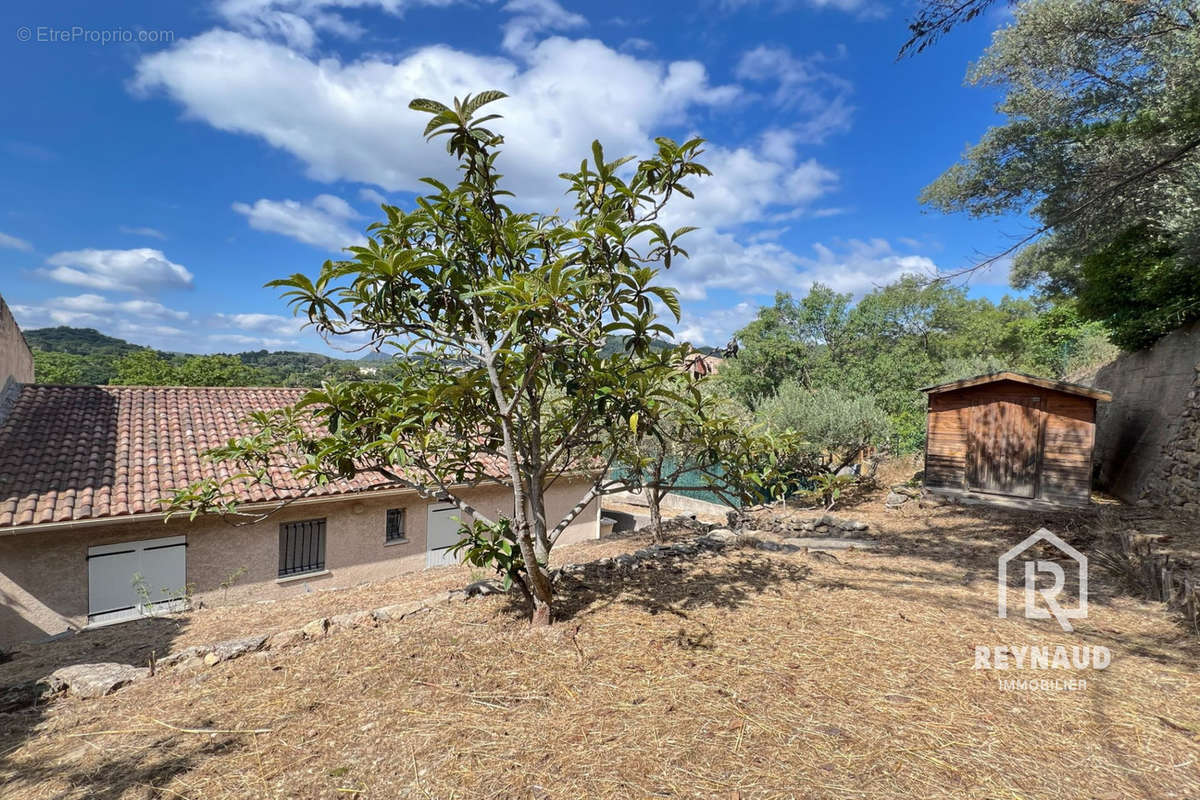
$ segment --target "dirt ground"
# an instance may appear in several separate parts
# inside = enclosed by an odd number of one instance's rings
[[[594,564],[560,588],[556,626],[534,631],[504,597],[456,601],[397,623],[343,631],[295,648],[250,656],[198,671],[171,670],[99,700],[59,699],[40,709],[0,716],[0,796],[27,798],[608,798],[661,797],[1200,798],[1200,645],[1160,606],[1122,596],[1103,574],[1091,576],[1090,615],[1067,634],[1054,621],[996,617],[996,556],[1042,525],[1085,549],[1110,527],[1153,529],[1185,551],[1195,544],[1190,526],[1121,507],[1076,514],[1022,513],[978,507],[884,509],[878,492],[834,513],[869,522],[879,549],[840,551],[833,558],[762,551],[749,544],[716,554],[681,555],[638,571]],[[298,625],[314,617],[417,598],[467,582],[469,570],[454,568],[281,603],[204,610],[179,620],[147,621],[176,626],[171,647]],[[1107,669],[1034,673],[974,669],[977,645],[1108,647],[1113,657]],[[127,651],[138,630],[129,624],[99,631],[98,644],[82,637],[26,652],[0,669],[32,674],[60,660]],[[643,533],[563,549],[556,558],[581,563],[646,545]],[[1075,690],[1003,688],[1000,678],[1085,679]]]

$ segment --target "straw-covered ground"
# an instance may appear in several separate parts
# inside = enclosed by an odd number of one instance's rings
[[[1093,575],[1091,613],[1068,635],[1055,622],[996,617],[995,557],[1042,524],[1086,547],[1094,537],[1096,519],[949,507],[886,512],[875,495],[846,514],[870,522],[878,551],[850,550],[827,556],[763,551],[753,543],[673,557],[636,571],[594,563],[561,586],[558,625],[532,631],[503,597],[458,600],[397,622],[334,632],[324,639],[196,670],[172,669],[99,700],[57,699],[45,708],[0,716],[0,796],[19,798],[628,798],[655,797],[1200,798],[1200,647],[1161,607],[1116,595],[1102,575]],[[453,569],[285,604],[209,610],[180,622],[179,641],[292,626],[325,613],[372,607],[464,582],[468,571]],[[1062,645],[1109,647],[1113,659],[1105,670],[999,672],[973,668],[976,645]],[[1084,678],[1087,687],[1070,690],[1002,689],[998,678]],[[645,545],[637,535],[575,548],[566,555],[579,562]],[[5,669],[41,657],[26,651]]]

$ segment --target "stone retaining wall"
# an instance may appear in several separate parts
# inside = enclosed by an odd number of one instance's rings
[[[1197,436],[1196,417],[1197,368],[1200,364],[1200,321],[1184,326],[1161,339],[1152,348],[1122,355],[1078,382],[1113,392],[1112,403],[1098,403],[1095,451],[1095,486],[1130,502],[1151,501],[1177,507],[1196,502],[1196,492],[1200,490],[1200,472],[1187,455],[1195,452]]]
[[[1163,446],[1158,476],[1144,490],[1143,499],[1181,511],[1195,519],[1200,519],[1200,363],[1196,363],[1192,385],[1175,436]]]

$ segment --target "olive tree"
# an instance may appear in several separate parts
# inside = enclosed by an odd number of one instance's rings
[[[681,352],[651,347],[654,340],[673,336],[655,310],[661,304],[679,318],[676,291],[656,283],[659,271],[684,253],[678,242],[691,228],[668,231],[657,220],[676,194],[691,195],[686,181],[709,172],[698,160],[703,140],[656,139],[656,152],[644,159],[608,159],[597,141],[577,171],[561,175],[574,206],[570,216],[516,210],[496,168],[504,138],[485,126],[498,115],[478,115],[482,107],[505,96],[492,90],[446,104],[422,98],[409,107],[430,117],[424,134],[444,141],[459,170],[456,184],[425,178],[430,190],[410,210],[384,205],[386,219],[368,227],[368,242],[348,249],[349,258],[326,262],[315,277],[298,274],[269,284],[283,289],[294,310],[322,335],[397,351],[394,373],[387,382],[326,382],[292,408],[254,414],[255,432],[212,452],[210,456],[242,465],[239,475],[190,487],[174,497],[177,508],[232,511],[231,484],[240,480],[268,483],[280,464],[316,484],[370,472],[385,486],[403,487],[452,502],[478,527],[511,530],[534,623],[547,625],[552,619],[553,592],[546,565],[556,540],[594,499],[620,484],[608,477],[626,432],[655,423],[654,405],[671,393]],[[492,519],[470,504],[470,488],[500,479],[512,492],[513,518]],[[546,493],[557,479],[580,474],[591,476],[590,487],[561,519],[547,518]],[[622,337],[624,348],[603,355],[602,346],[612,336]]]

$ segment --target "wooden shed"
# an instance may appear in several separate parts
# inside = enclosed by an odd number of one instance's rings
[[[1111,394],[1098,389],[1011,372],[999,372],[925,388],[928,398],[925,486],[936,492],[1030,504],[1085,505],[1090,501],[1093,450],[1097,402],[1111,401]]]

